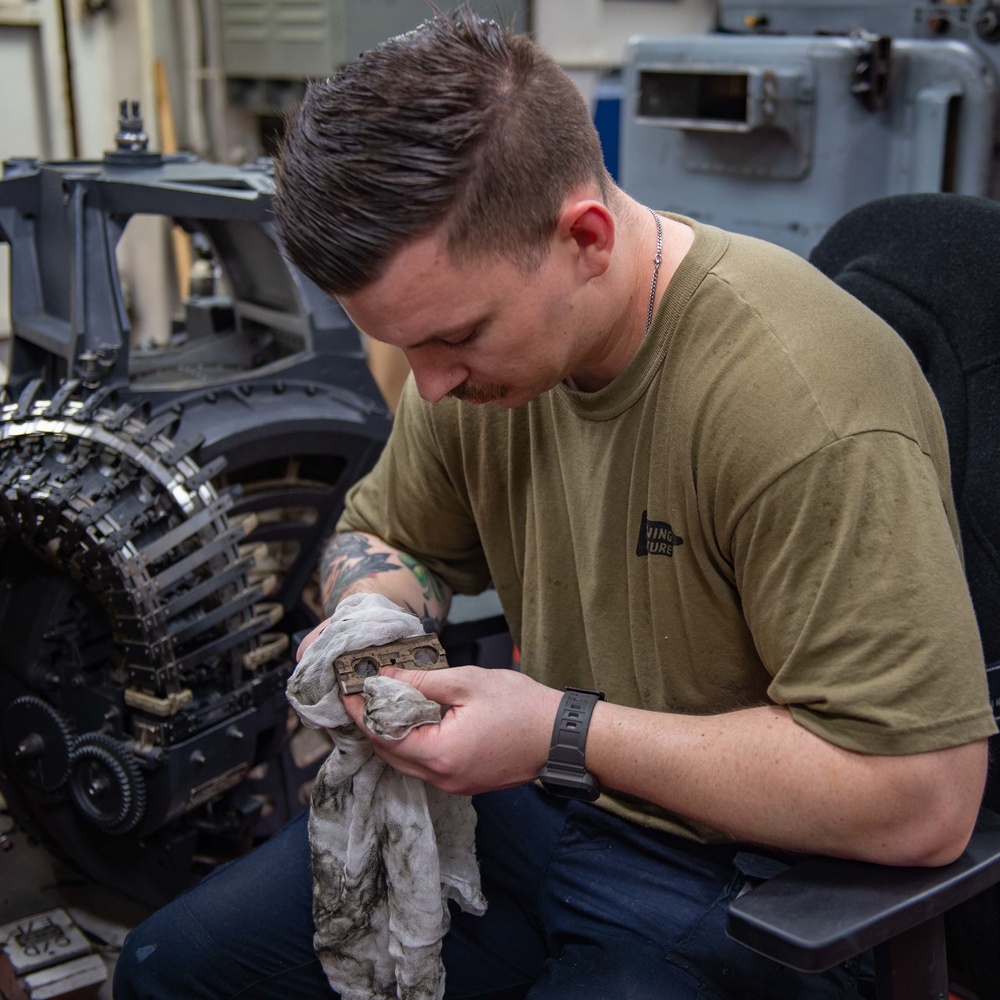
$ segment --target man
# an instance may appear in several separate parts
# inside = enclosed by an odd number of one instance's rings
[[[289,256],[373,338],[402,348],[413,371],[388,446],[372,474],[356,486],[322,564],[327,611],[349,594],[376,591],[435,625],[445,620],[451,594],[495,586],[522,654],[522,672],[465,667],[426,673],[389,670],[447,708],[443,720],[393,744],[371,737],[380,758],[447,791],[475,795],[486,916],[456,916],[444,946],[447,996],[488,998],[857,996],[856,968],[810,977],[779,968],[725,939],[725,906],[748,882],[774,873],[791,853],[818,852],[891,864],[942,865],[961,853],[978,812],[992,722],[974,616],[963,581],[941,416],[912,356],[888,327],[798,258],[768,245],[640,206],[610,182],[586,107],[565,75],[534,44],[464,10],[388,42],[327,82],[313,84],[290,126],[279,163],[276,214]],[[132,934],[116,982],[122,996],[323,996],[323,976],[311,953],[308,854],[301,820]],[[586,753],[549,760],[554,724],[570,698]],[[361,725],[360,698],[344,702]]]

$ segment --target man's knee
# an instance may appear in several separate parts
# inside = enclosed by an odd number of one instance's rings
[[[158,913],[127,934],[115,967],[113,993],[115,1000],[158,1000],[162,998],[194,995],[184,993],[181,984],[174,981],[174,976],[189,975],[190,962],[197,956],[177,954],[176,937],[164,924],[162,913]]]

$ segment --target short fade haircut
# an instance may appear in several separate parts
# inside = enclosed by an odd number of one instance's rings
[[[309,83],[303,102],[290,119],[276,162],[277,189],[274,204],[278,233],[293,264],[330,295],[353,293],[380,277],[392,256],[404,245],[446,223],[447,248],[452,258],[493,256],[508,259],[527,272],[543,261],[566,194],[582,183],[595,182],[606,200],[614,189],[604,165],[600,141],[581,93],[559,66],[528,37],[476,14],[467,5],[451,14],[438,13],[412,31],[386,41],[331,78]]]

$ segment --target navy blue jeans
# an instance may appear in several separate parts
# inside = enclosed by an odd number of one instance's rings
[[[736,846],[702,846],[622,820],[592,805],[555,800],[531,785],[477,797],[477,849],[489,908],[482,918],[455,912],[443,949],[448,1000],[692,1000],[737,1000],[860,997],[855,968],[843,966],[819,976],[789,971],[728,940],[724,931],[727,904],[751,880],[768,876],[783,867],[773,857]],[[129,935],[115,971],[114,1000],[335,997],[312,950],[311,877],[305,814],[252,853],[213,872],[198,886],[159,911]]]

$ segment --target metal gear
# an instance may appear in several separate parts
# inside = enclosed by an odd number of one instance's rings
[[[69,789],[73,800],[79,810],[89,822],[108,833],[118,835],[128,833],[138,825],[145,812],[146,794],[144,777],[130,750],[120,741],[101,733],[84,734],[74,741],[70,757]]]
[[[25,695],[12,700],[3,711],[0,744],[3,759],[9,769],[22,781],[34,788],[46,792],[56,791],[66,781],[70,768],[72,731],[63,714],[40,698],[32,695]]]

